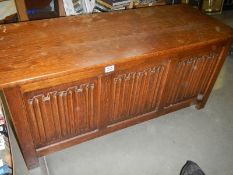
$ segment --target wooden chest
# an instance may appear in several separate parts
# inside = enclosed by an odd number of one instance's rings
[[[82,142],[162,115],[194,104],[199,109],[204,107],[213,86],[224,61],[233,38],[233,30],[228,27],[196,10],[184,5],[155,7],[108,13],[52,19],[0,26],[0,87],[4,94],[10,112],[13,125],[27,165],[30,168],[38,166],[38,157]]]

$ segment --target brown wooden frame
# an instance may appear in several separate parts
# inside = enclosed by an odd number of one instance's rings
[[[9,45],[1,45],[0,57],[3,61],[0,68],[5,71],[0,72],[1,87],[8,105],[15,131],[25,160],[29,169],[38,166],[38,157],[43,156],[62,149],[112,132],[180,109],[194,104],[198,110],[204,107],[227,55],[228,50],[233,40],[233,30],[226,26],[186,6],[164,6],[125,11],[126,12],[115,12],[110,15],[103,14],[55,19],[25,23],[18,25],[8,25],[2,35]],[[23,40],[27,46],[21,45],[20,41],[12,43],[12,38],[16,37],[15,32],[21,34],[26,32],[26,36]],[[181,19],[173,23],[174,16],[166,12],[180,13]],[[115,71],[105,72],[105,68],[114,64]],[[137,24],[134,20],[122,23],[122,19],[137,19]],[[32,36],[37,37],[36,42],[30,40]],[[160,14],[167,17],[162,22]],[[54,31],[50,38],[44,37]],[[43,32],[37,30],[42,26],[44,27]],[[63,33],[65,29],[69,31],[69,35]],[[116,26],[112,31],[105,29]],[[20,49],[29,49],[23,53]],[[69,22],[68,27],[62,24]],[[117,32],[120,38],[114,37]],[[107,48],[112,45],[115,49]],[[136,30],[138,33],[131,36]],[[162,25],[163,30],[159,30]],[[191,26],[190,21],[194,22]]]

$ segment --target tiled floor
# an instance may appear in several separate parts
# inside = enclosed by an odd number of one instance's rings
[[[226,61],[219,77],[212,92],[209,100],[206,106],[203,110],[197,110],[192,107],[187,108],[128,128],[84,143],[47,156],[46,159],[50,175],[62,175],[66,174],[83,175],[163,175],[178,175],[181,168],[187,160],[192,160],[198,163],[203,170],[209,175],[233,175],[233,79],[233,57],[229,56]],[[225,13],[217,18],[233,26],[233,11]],[[44,174],[38,167],[30,172],[31,175],[35,175]]]

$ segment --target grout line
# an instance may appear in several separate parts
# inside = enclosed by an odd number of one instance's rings
[[[46,158],[44,155],[40,160],[41,173],[44,175],[50,175],[50,174],[48,166],[46,159]]]
[[[43,156],[45,164],[46,171],[47,175],[51,175],[50,174],[48,166],[47,161],[45,156]]]

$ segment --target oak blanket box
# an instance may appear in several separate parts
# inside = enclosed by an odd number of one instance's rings
[[[100,136],[177,110],[194,104],[199,109],[204,107],[221,68],[233,39],[233,29],[203,14],[199,11],[185,5],[169,6],[153,7],[107,13],[95,14],[25,22],[0,26],[0,88],[10,113],[10,117],[22,152],[28,168],[38,167],[38,157],[46,155],[50,153]]]

